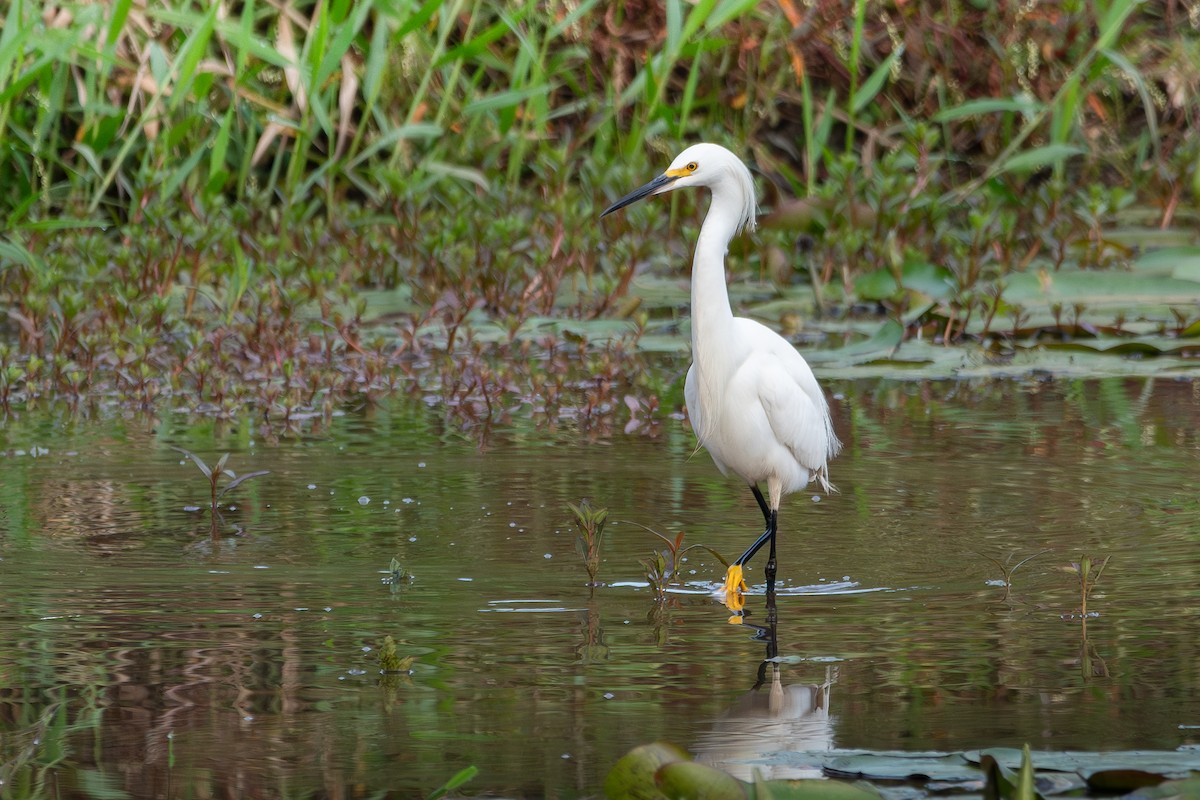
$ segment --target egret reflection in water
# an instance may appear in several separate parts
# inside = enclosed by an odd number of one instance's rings
[[[691,748],[697,761],[722,770],[743,780],[754,781],[756,773],[764,779],[799,779],[823,777],[821,762],[805,761],[804,754],[830,751],[835,747],[835,718],[831,716],[831,690],[837,679],[836,665],[826,665],[824,679],[820,684],[783,684],[784,659],[779,658],[778,635],[778,614],[775,591],[768,591],[766,607],[766,625],[754,625],[743,620],[742,625],[757,629],[754,638],[766,642],[766,657],[758,664],[755,685],[715,720],[711,729],[698,737]],[[772,754],[787,752],[786,758],[771,759]]]

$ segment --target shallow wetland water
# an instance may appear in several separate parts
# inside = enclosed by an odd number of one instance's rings
[[[341,416],[319,432],[268,440],[256,426],[121,418],[91,422],[27,414],[0,427],[0,763],[34,765],[33,775],[59,796],[199,797],[422,796],[468,765],[479,767],[467,793],[518,798],[595,796],[613,762],[633,746],[664,738],[745,776],[761,754],[835,748],[918,750],[1030,745],[1035,749],[1174,749],[1200,742],[1200,384],[1185,380],[1114,380],[987,383],[827,382],[845,449],[830,470],[840,494],[792,496],[782,512],[777,636],[783,685],[827,685],[828,706],[794,719],[765,719],[748,710],[765,645],[709,596],[723,572],[714,558],[696,549],[666,605],[656,604],[639,563],[659,542],[638,524],[736,555],[758,531],[760,518],[749,492],[721,478],[681,422],[665,422],[656,432],[591,441],[560,432],[492,432],[484,443],[444,431],[432,411],[401,404]],[[210,460],[227,451],[234,471],[271,470],[232,491],[220,538],[210,538],[206,513],[207,481],[171,444]],[[611,511],[598,587],[589,591],[568,503],[584,498]],[[1089,598],[1085,637],[1077,576],[1068,569],[1083,557],[1111,559]],[[380,677],[376,653],[386,635],[413,661],[411,675]],[[796,774],[797,762],[775,757],[759,767],[777,778]],[[748,598],[746,623],[765,621],[761,586]],[[412,581],[385,582],[393,556]]]

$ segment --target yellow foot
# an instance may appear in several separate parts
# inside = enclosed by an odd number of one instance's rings
[[[725,604],[730,611],[739,612],[744,608],[745,602],[743,593],[747,588],[743,575],[743,567],[735,564],[728,568],[725,581]]]
[[[727,595],[744,592],[747,588],[743,575],[743,567],[736,564],[728,567],[725,580],[725,590]]]

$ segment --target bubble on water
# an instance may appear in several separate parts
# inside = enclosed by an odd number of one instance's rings
[[[606,692],[601,696],[605,699],[612,699],[616,696],[614,694],[610,692]]]
[[[370,498],[366,495],[358,497],[358,503],[364,506],[370,503]]]
[[[309,490],[315,490],[318,486],[314,483],[310,483],[306,485]]]
[[[548,560],[553,558],[553,555],[550,553],[544,553],[543,558]]]

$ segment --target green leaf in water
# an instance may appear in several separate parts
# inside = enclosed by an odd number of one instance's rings
[[[1034,771],[1033,762],[1029,745],[1025,744],[1023,750],[1022,765],[1018,775],[1016,789],[1013,796],[1015,800],[1041,800],[1041,795],[1036,791],[1034,781]]]
[[[612,800],[666,800],[666,796],[657,787],[655,776],[659,769],[667,764],[688,761],[688,755],[674,745],[662,741],[636,747],[618,760],[606,777],[604,785],[605,796]]]
[[[747,800],[747,784],[722,771],[709,766],[689,761],[679,761],[663,765],[655,775],[656,784],[663,794],[672,798],[688,798],[688,800]]]
[[[1200,800],[1200,777],[1176,781],[1168,781],[1151,788],[1140,789],[1125,796],[1124,800]]]
[[[826,763],[825,768],[828,773],[848,777],[859,777],[871,780],[900,780],[923,779],[958,782],[976,780],[980,777],[977,769],[958,753],[904,753],[886,752],[877,754],[869,753],[838,757]]]
[[[815,363],[854,363],[894,352],[900,345],[903,339],[904,330],[900,323],[893,319],[887,319],[869,339],[831,350],[806,352],[806,360]]]

